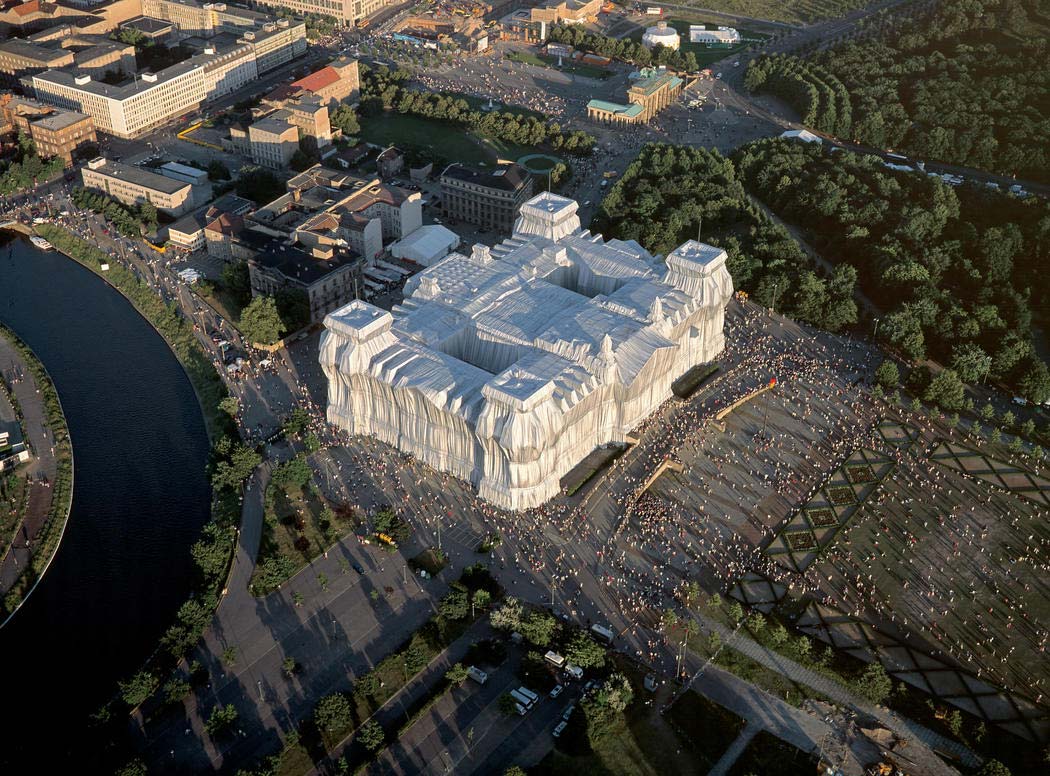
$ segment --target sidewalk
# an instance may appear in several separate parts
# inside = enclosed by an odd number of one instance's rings
[[[775,671],[794,682],[808,686],[840,705],[854,708],[873,717],[901,737],[918,741],[931,749],[944,751],[956,755],[969,767],[977,767],[981,762],[980,758],[965,746],[896,713],[883,706],[875,706],[832,679],[805,667],[785,656],[770,650],[739,632],[735,634],[728,628],[695,612],[694,616],[706,633],[717,632],[723,643],[770,669]]]
[[[16,399],[23,416],[22,425],[32,457],[22,472],[30,484],[30,494],[27,508],[11,539],[11,544],[0,565],[0,595],[5,594],[15,583],[19,575],[32,560],[32,544],[48,520],[54,495],[50,483],[55,481],[57,465],[53,452],[54,439],[47,423],[47,417],[42,396],[26,363],[14,345],[5,336],[0,336],[0,373]],[[5,419],[6,413],[0,413],[0,419]],[[7,405],[7,396],[0,398]]]

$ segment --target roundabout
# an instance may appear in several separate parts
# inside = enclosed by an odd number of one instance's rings
[[[518,159],[517,163],[533,174],[545,174],[563,161],[559,158],[551,155],[540,153],[536,153],[523,156]]]

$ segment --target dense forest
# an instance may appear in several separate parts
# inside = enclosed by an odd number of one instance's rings
[[[796,318],[834,331],[857,321],[857,310],[853,297],[857,273],[852,266],[843,264],[831,277],[821,277],[803,250],[783,227],[769,219],[747,195],[732,162],[713,150],[649,143],[610,190],[592,224],[592,229],[611,237],[635,240],[651,252],[666,254],[688,239],[695,239],[700,231],[703,241],[726,248],[729,266],[736,288],[744,290],[762,304],[783,309]]]
[[[362,67],[361,111],[364,116],[377,115],[389,109],[457,125],[482,136],[527,146],[549,145],[553,149],[576,155],[587,155],[593,150],[594,137],[581,130],[563,130],[560,125],[534,113],[509,110],[487,112],[475,109],[463,96],[441,92],[429,92],[410,90],[406,85],[412,74],[405,70],[380,67],[373,69]]]
[[[818,253],[838,266],[850,265],[856,268],[863,292],[883,311],[878,336],[913,361],[933,358],[955,370],[964,381],[999,380],[1036,403],[1050,398],[1050,375],[1044,362],[1036,356],[1032,341],[1033,303],[1050,297],[1050,206],[1035,197],[1023,200],[972,184],[954,190],[935,177],[889,170],[878,157],[832,152],[822,146],[770,138],[739,148],[733,158],[743,184],[786,221],[801,227]]]
[[[944,0],[920,10],[907,7],[875,17],[863,37],[802,60],[795,57],[761,57],[750,64],[745,83],[750,90],[771,92],[790,102],[813,128],[879,148],[895,148],[921,159],[943,161],[1039,181],[1050,181],[1050,152],[1045,139],[1050,136],[1050,48],[1047,35],[1050,20],[1040,9],[1040,0]],[[841,83],[849,93],[849,117],[845,119],[836,81]]]

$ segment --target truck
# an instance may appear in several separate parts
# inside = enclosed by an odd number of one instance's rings
[[[650,6],[646,8],[646,14],[653,16],[658,16],[662,15],[662,8],[657,6]]]
[[[614,638],[614,634],[612,630],[605,626],[595,623],[590,628],[592,634],[605,644],[611,644]]]
[[[467,670],[468,676],[483,686],[487,681],[488,677],[486,672],[474,666],[469,666]]]
[[[570,663],[565,666],[565,673],[574,679],[578,681],[583,678],[583,670],[578,666]]]

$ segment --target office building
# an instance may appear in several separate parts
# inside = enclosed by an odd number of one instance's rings
[[[452,254],[406,281],[404,302],[389,312],[357,300],[327,316],[318,356],[328,381],[327,420],[350,434],[375,437],[437,469],[473,483],[481,497],[502,508],[517,510],[538,506],[559,493],[561,479],[598,446],[621,442],[672,394],[672,383],[695,366],[713,360],[724,349],[724,312],[734,290],[723,249],[689,240],[660,261],[635,243],[604,239],[581,228],[575,201],[544,192],[523,205],[511,238],[492,248],[477,243],[469,255]]]
[[[462,164],[455,163],[448,166],[440,177],[441,193],[444,213],[447,217],[506,234],[510,231],[522,205],[533,194],[533,180],[526,169],[516,164],[507,164],[493,170],[470,167]]]
[[[175,217],[188,213],[196,205],[192,185],[188,183],[150,172],[143,168],[111,161],[100,157],[89,162],[82,170],[83,185],[87,188],[96,189],[125,204],[133,206],[149,201],[159,210]]]
[[[51,70],[32,76],[32,82],[37,98],[44,102],[91,115],[98,130],[124,138],[133,138],[197,109],[205,102],[224,96],[256,80],[260,75],[305,52],[305,25],[280,21],[243,33],[236,43],[208,45],[198,54],[155,73],[143,72],[117,85],[106,83],[86,73]]]

